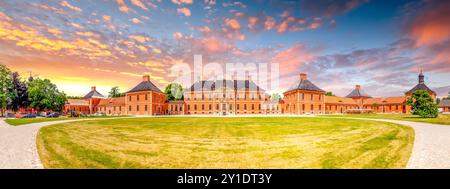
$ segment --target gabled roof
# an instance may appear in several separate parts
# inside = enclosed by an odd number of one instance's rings
[[[187,89],[190,91],[213,91],[220,88],[225,88],[233,90],[242,91],[246,90],[249,91],[264,91],[264,89],[260,88],[257,84],[250,80],[215,80],[213,81],[198,81],[193,84],[192,84],[190,88]]]
[[[370,98],[366,99],[363,101],[363,105],[371,105],[378,104],[376,105],[391,104],[402,104],[406,101],[406,97],[402,96],[398,97],[394,97],[378,98]]]
[[[83,97],[84,99],[95,98],[104,98],[104,96],[102,94],[95,90],[93,90],[91,91]]]
[[[333,96],[325,96],[324,100],[325,102],[325,104],[335,104],[352,105],[357,105],[356,101],[354,99],[350,98],[341,97]]]
[[[299,79],[294,85],[289,88],[287,92],[289,91],[296,90],[316,91],[321,92],[326,92],[315,85],[310,81],[306,79],[307,80]]]
[[[436,95],[436,93],[425,85],[424,83],[420,83],[418,84],[413,88],[405,93],[405,94],[409,94],[413,93],[418,90],[424,90],[435,95]]]
[[[439,107],[450,107],[450,99],[445,99],[441,100],[438,106]]]
[[[359,87],[358,86],[346,96],[347,98],[362,97],[366,97],[371,98],[371,96],[370,96],[364,91]]]
[[[162,93],[164,93],[150,81],[143,81],[129,91],[127,93],[135,92],[146,91],[152,91]]]
[[[67,105],[76,106],[89,106],[89,102],[87,100],[83,99],[67,99],[66,105],[67,103]]]
[[[100,100],[99,104],[97,105],[101,107],[108,106],[125,106],[125,97],[118,97],[114,98],[109,98]]]

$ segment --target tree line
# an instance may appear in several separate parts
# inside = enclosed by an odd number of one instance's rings
[[[37,111],[54,111],[61,112],[67,100],[67,95],[63,92],[58,90],[56,85],[47,79],[35,78],[31,76],[27,79],[22,79],[18,72],[12,72],[9,68],[4,65],[0,64],[0,100],[1,116],[4,116],[7,111],[17,112],[21,108],[25,109],[32,108]]]

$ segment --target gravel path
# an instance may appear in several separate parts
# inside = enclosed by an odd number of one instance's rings
[[[71,122],[76,121],[82,121],[80,120],[66,120],[46,122],[29,124],[20,126],[10,126],[9,124],[5,123],[3,118],[0,118],[0,169],[38,169],[43,168],[37,152],[36,143],[36,139],[37,133],[40,128],[44,126],[55,124]]]
[[[382,119],[355,118],[367,120],[380,121],[401,124],[411,126],[415,131],[415,138],[411,157],[407,166],[407,168],[414,169],[445,168],[450,170],[450,126],[406,121]],[[36,136],[39,129],[44,126],[55,124],[79,121],[84,121],[82,120],[67,120],[47,122],[29,124],[15,127],[7,124],[0,117],[0,169],[10,168],[17,169],[30,169],[43,168],[38,155],[36,147]]]
[[[448,125],[433,124],[416,122],[395,120],[383,119],[355,118],[360,119],[377,121],[381,121],[400,124],[405,125],[412,127],[415,131],[415,136],[413,148],[412,153],[406,169],[450,169],[450,126]]]

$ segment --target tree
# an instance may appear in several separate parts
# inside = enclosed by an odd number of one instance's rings
[[[273,93],[271,96],[271,100],[270,98],[271,101],[275,101],[275,102],[280,100],[281,99],[281,95],[277,93]]]
[[[11,103],[14,97],[10,92],[13,86],[11,79],[11,71],[5,66],[1,64],[0,65],[0,106],[1,116],[4,116],[4,113],[7,108]]]
[[[330,91],[329,91],[325,93],[325,96],[336,96]]]
[[[67,96],[68,99],[83,99],[83,97],[77,96]]]
[[[26,108],[28,105],[28,98],[27,85],[23,80],[22,82],[20,76],[17,72],[13,72],[11,77],[12,83],[12,88],[10,91],[11,94],[14,95],[14,98],[13,98],[9,108],[13,110],[13,111],[17,111],[21,108]]]
[[[66,101],[67,101],[67,97],[65,93],[58,91],[57,86],[47,79],[34,78],[28,85],[28,96],[29,102],[31,107],[35,108],[41,111],[43,110],[45,111],[49,110],[58,111],[62,110]]]
[[[433,101],[433,100],[426,90],[416,90],[412,95],[412,97],[407,99],[407,105],[411,106],[413,115],[418,115],[422,117],[434,117],[434,118],[438,116],[438,110],[437,106]]]
[[[120,93],[120,89],[116,86],[112,88],[111,89],[109,93],[109,96],[108,97],[112,98],[117,97],[121,97],[125,96],[125,93]]]
[[[436,104],[439,104],[441,100],[440,98],[436,98]]]
[[[165,89],[166,99],[169,100],[182,100],[184,99],[183,94],[183,89],[182,85],[175,83],[170,83]]]

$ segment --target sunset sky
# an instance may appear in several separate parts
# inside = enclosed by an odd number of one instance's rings
[[[400,96],[416,84],[418,71],[422,68],[426,77],[426,84],[442,97],[450,91],[450,24],[450,1],[430,0],[405,1],[349,0],[280,1],[272,0],[238,1],[192,0],[82,0],[78,1],[62,0],[45,1],[31,0],[0,0],[0,63],[28,77],[30,71],[37,76],[50,79],[69,95],[84,95],[95,85],[100,92],[106,95],[111,87],[119,86],[123,92],[140,82],[143,74],[150,74],[153,82],[162,89],[176,78],[169,70],[174,64],[181,63],[193,64],[194,53],[202,55],[204,63],[213,62],[221,64],[232,62],[249,63],[280,63],[280,87],[270,92],[282,92],[296,81],[300,72],[308,73],[309,79],[322,89],[333,92],[341,96],[346,95],[357,84],[361,84],[366,92],[373,96]]]

